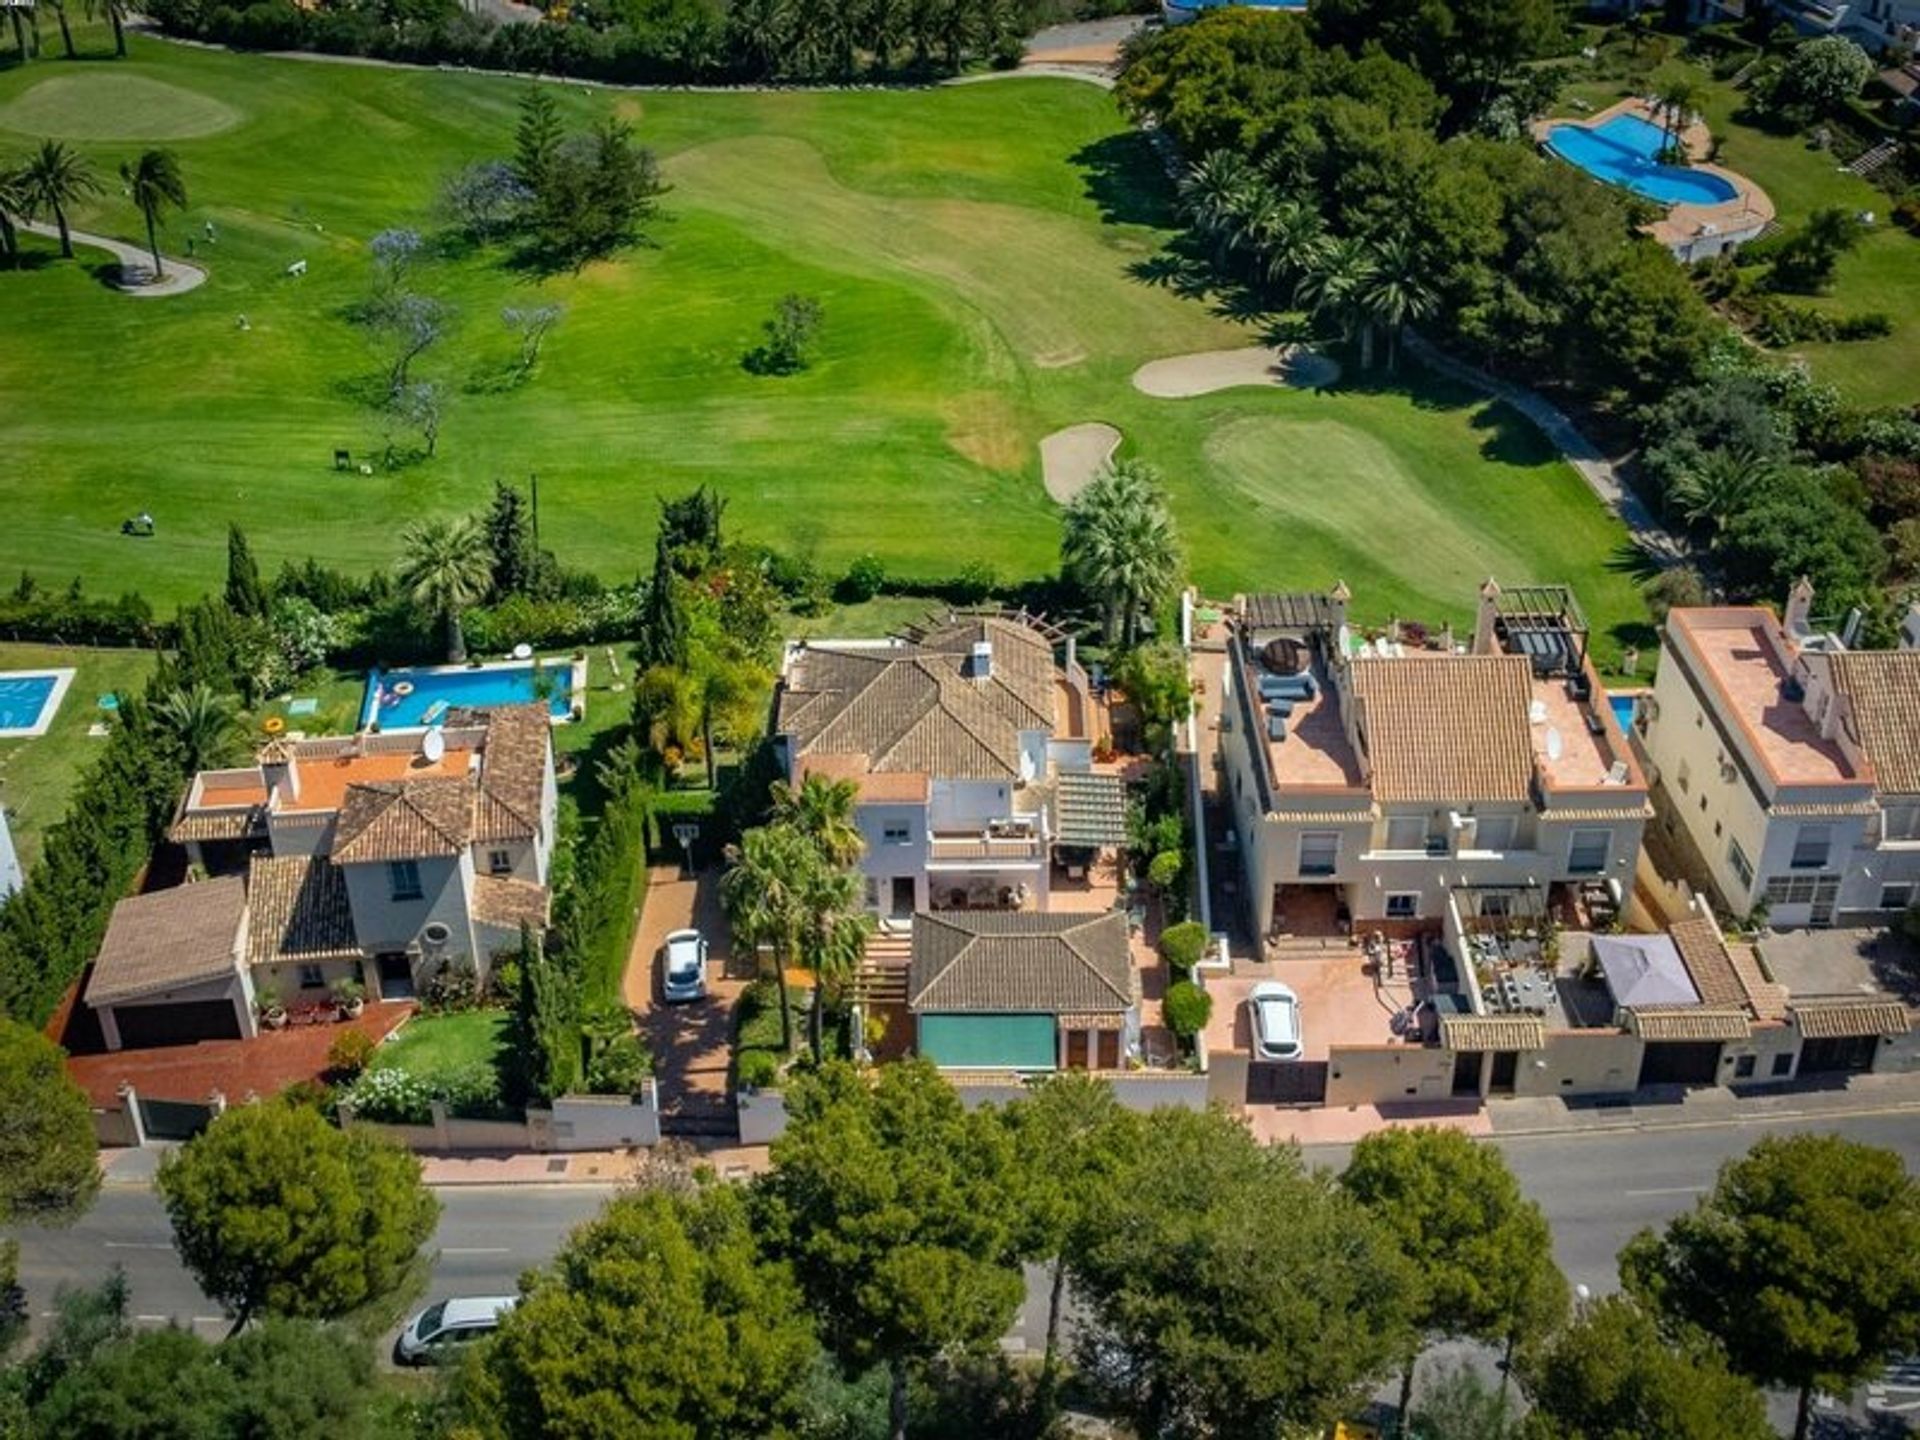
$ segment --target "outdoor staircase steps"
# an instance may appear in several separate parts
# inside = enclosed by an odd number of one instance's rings
[[[1899,150],[1899,142],[1887,138],[1871,148],[1845,167],[1850,173],[1864,177],[1876,172],[1892,160]]]
[[[869,939],[861,966],[854,978],[852,987],[853,999],[866,1004],[905,1005],[912,949],[910,936],[883,932]]]

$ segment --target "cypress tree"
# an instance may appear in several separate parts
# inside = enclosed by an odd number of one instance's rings
[[[267,594],[247,539],[238,524],[229,524],[225,603],[235,614],[264,618],[268,610]]]
[[[493,498],[485,522],[487,540],[492,558],[492,580],[494,599],[531,592],[535,566],[528,509],[519,490],[502,481],[496,479]]]
[[[657,539],[654,571],[648,586],[638,646],[643,670],[657,666],[683,667],[686,659],[687,626],[678,591],[672,548],[663,532]]]

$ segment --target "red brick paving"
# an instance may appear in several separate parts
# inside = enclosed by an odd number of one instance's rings
[[[264,1031],[254,1040],[216,1040],[187,1045],[70,1056],[68,1070],[98,1107],[119,1108],[119,1085],[130,1081],[142,1097],[202,1103],[215,1089],[236,1105],[251,1096],[269,1096],[296,1082],[321,1078],[327,1068],[327,1051],[346,1028],[361,1030],[378,1042],[400,1025],[414,1010],[413,1002],[370,1002],[357,1020],[292,1027],[276,1032]]]

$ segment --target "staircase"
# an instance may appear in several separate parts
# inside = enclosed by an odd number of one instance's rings
[[[870,1006],[902,1006],[906,1004],[911,958],[911,938],[907,935],[882,932],[869,938],[862,963],[852,982],[851,997],[855,1002]]]
[[[1870,176],[1892,161],[1899,151],[1899,142],[1887,139],[1872,147],[1844,168],[1849,172],[1862,177]]]

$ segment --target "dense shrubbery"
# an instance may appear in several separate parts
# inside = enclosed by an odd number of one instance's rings
[[[0,633],[14,641],[43,641],[54,644],[108,646],[146,646],[161,642],[164,632],[155,623],[150,605],[139,594],[127,593],[113,601],[86,596],[77,577],[65,590],[45,590],[31,573],[23,573],[14,589],[0,596]]]

